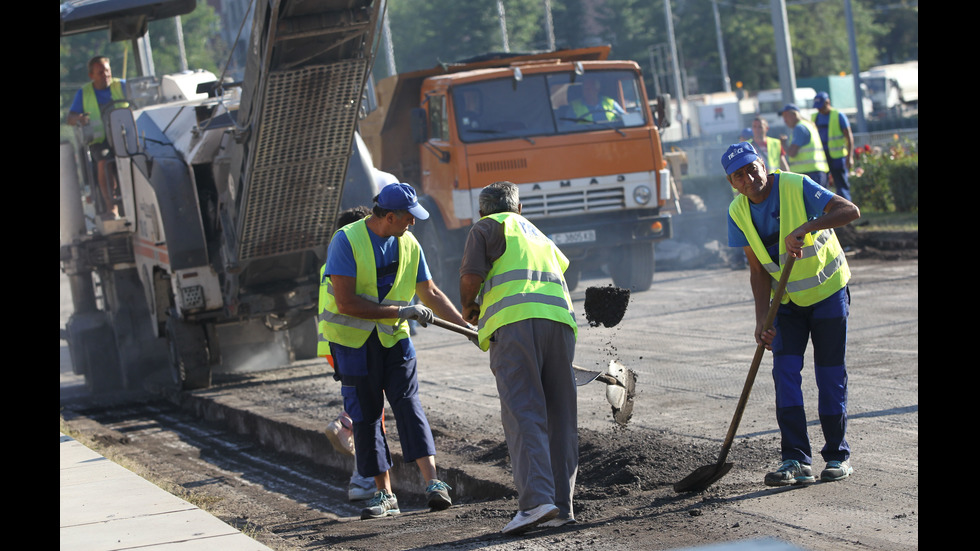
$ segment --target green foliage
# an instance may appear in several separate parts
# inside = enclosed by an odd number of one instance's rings
[[[907,139],[899,140],[897,135],[895,141],[885,148],[865,146],[855,148],[855,164],[850,180],[853,201],[861,208],[876,212],[918,212],[918,159],[917,144]]]

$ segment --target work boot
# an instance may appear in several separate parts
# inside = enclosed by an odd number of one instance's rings
[[[448,494],[448,490],[452,489],[449,485],[436,479],[430,480],[425,492],[428,506],[434,510],[443,510],[448,508],[453,504]]]
[[[841,480],[848,477],[853,473],[853,469],[846,460],[844,461],[829,461],[826,466],[826,467],[821,473],[821,481],[828,482]]]
[[[519,511],[512,520],[501,532],[507,535],[516,535],[521,534],[537,526],[554,518],[558,515],[559,511],[558,507],[552,504],[544,504],[526,511]]]
[[[765,477],[765,485],[770,486],[783,486],[797,484],[810,483],[815,481],[810,465],[803,464],[795,460],[785,460],[777,471],[768,473]]]
[[[361,520],[382,518],[388,516],[392,516],[400,513],[396,496],[382,489],[376,492],[373,498],[368,502],[366,507],[361,512]]]

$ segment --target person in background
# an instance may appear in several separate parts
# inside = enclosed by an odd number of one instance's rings
[[[768,137],[769,124],[762,116],[756,116],[753,120],[750,135],[747,139],[741,141],[749,141],[759,153],[764,151],[765,155],[762,157],[768,171],[780,170],[785,171],[789,170],[789,166],[786,158],[786,153],[779,139]]]
[[[853,135],[847,115],[832,107],[828,93],[821,91],[816,96],[813,103],[813,107],[819,110],[811,118],[819,133],[826,157],[828,160],[830,177],[838,195],[846,199],[851,200],[848,175],[849,169],[853,165],[854,153],[854,142]]]
[[[764,163],[751,144],[744,142],[730,145],[720,160],[730,184],[741,193],[730,204],[728,222],[728,246],[743,248],[748,259],[756,322],[754,334],[757,343],[772,351],[777,423],[781,434],[781,465],[776,471],[766,474],[764,481],[769,487],[813,482],[812,455],[802,392],[802,373],[808,340],[812,340],[815,376],[818,392],[818,412],[825,443],[820,453],[826,464],[820,476],[823,481],[842,480],[854,472],[849,462],[851,451],[846,439],[847,417],[847,374],[845,356],[850,299],[848,285],[850,269],[834,229],[860,218],[860,211],[853,203],[816,184],[807,176],[791,172],[767,173]],[[795,260],[773,327],[763,331],[774,289],[790,256]]]
[[[479,347],[490,353],[490,368],[495,377],[501,406],[501,419],[518,494],[519,512],[502,530],[506,534],[520,534],[538,525],[557,526],[575,522],[572,500],[578,466],[577,413],[577,390],[572,366],[577,329],[572,303],[563,274],[570,262],[554,243],[521,214],[518,187],[510,182],[496,182],[484,188],[479,194],[479,211],[481,218],[471,229],[465,245],[460,273],[460,296],[466,321],[478,324]]]
[[[69,109],[66,122],[70,126],[89,126],[91,130],[91,140],[89,147],[96,170],[96,178],[102,198],[103,215],[112,218],[119,218],[118,185],[114,177],[106,172],[106,161],[112,157],[106,141],[101,109],[104,105],[117,101],[124,101],[126,97],[126,80],[113,78],[109,58],[105,56],[96,56],[88,61],[88,75],[91,81],[78,90]]]
[[[810,177],[814,182],[823,187],[828,187],[828,180],[829,166],[826,160],[826,155],[818,131],[811,121],[803,118],[797,106],[793,104],[787,104],[779,113],[788,128],[792,129],[792,136],[786,149],[789,170]]]

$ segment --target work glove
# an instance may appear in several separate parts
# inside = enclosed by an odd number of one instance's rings
[[[432,322],[434,318],[434,315],[431,309],[423,305],[416,304],[399,308],[398,315],[399,318],[405,320],[415,320],[423,327],[427,327],[427,324]]]

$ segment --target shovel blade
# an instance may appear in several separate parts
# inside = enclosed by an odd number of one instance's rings
[[[734,463],[728,463],[720,464],[716,463],[700,467],[682,480],[674,484],[674,491],[678,493],[703,491],[730,471]]]

